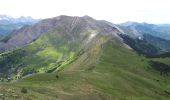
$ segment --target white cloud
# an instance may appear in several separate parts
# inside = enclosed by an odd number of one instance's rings
[[[136,21],[140,22],[159,23],[170,23],[170,8],[169,4],[170,4],[169,0],[0,0],[0,14],[7,14],[16,17],[23,16],[21,15],[27,16],[31,16],[37,18],[43,18],[52,17],[60,15],[64,15],[79,16],[88,15],[93,17],[97,19],[104,19],[110,21],[114,23],[119,23],[127,21]]]

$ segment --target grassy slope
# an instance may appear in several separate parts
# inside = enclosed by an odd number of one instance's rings
[[[170,95],[164,91],[170,91],[169,81],[169,77],[164,77],[160,76],[158,72],[152,69],[147,63],[148,59],[138,55],[131,50],[123,48],[121,44],[116,41],[108,41],[108,37],[97,36],[87,47],[82,55],[80,55],[78,59],[72,63],[66,66],[62,66],[63,70],[54,73],[40,74],[25,78],[17,82],[6,84],[0,85],[0,93],[5,94],[5,96],[0,96],[0,97],[4,97],[9,100],[20,98],[20,99],[24,98],[27,100],[87,100],[169,100]],[[20,92],[23,87],[27,89],[28,93],[24,94]],[[59,78],[54,77],[59,74]]]
[[[5,53],[1,54],[0,57],[0,62],[1,70],[5,75],[5,71],[7,75],[5,76],[10,77],[12,76],[13,79],[16,79],[28,74],[37,73],[51,72],[54,70],[63,63],[66,63],[71,59],[77,54],[79,50],[80,40],[72,41],[68,35],[66,35],[67,33],[61,30],[59,32],[56,30],[51,30],[48,32],[49,33],[42,36],[34,42],[23,48]],[[12,73],[10,72],[14,73],[12,75],[7,73]]]
[[[156,58],[152,60],[157,61],[158,61],[168,65],[170,65],[170,58],[166,57],[168,58]]]

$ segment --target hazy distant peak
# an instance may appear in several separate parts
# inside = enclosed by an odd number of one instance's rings
[[[128,21],[126,22],[121,24],[121,25],[126,26],[132,26],[140,24],[138,22]]]
[[[8,21],[12,19],[12,17],[7,15],[0,15],[0,20],[8,20]]]
[[[14,18],[8,15],[0,15],[0,20],[1,24],[5,24],[14,23],[36,23],[40,20],[38,19],[34,19],[31,17],[30,16],[26,17],[22,16],[18,18]]]

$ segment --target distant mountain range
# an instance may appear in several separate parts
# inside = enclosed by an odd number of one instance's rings
[[[127,44],[140,53],[149,56],[157,55],[165,53],[169,53],[170,49],[170,25],[167,24],[157,25],[145,23],[129,22],[124,23],[120,24],[113,24],[109,22],[105,21],[101,22],[107,24],[110,26],[116,29],[116,28],[120,31],[118,35],[124,40],[126,44]],[[48,30],[56,27],[56,25],[61,25],[54,19],[60,18],[60,17],[55,18],[51,19],[46,19],[42,21],[33,19],[34,18],[28,17],[21,17],[16,19],[9,16],[3,15],[1,15],[0,18],[2,22],[0,25],[0,27],[2,27],[0,31],[4,31],[2,30],[5,29],[7,30],[2,34],[7,37],[1,39],[0,46],[0,52],[4,51],[9,50],[16,48],[21,47],[24,45],[28,44],[40,37],[44,32]],[[88,16],[84,16],[83,18],[89,19],[93,19],[92,18]],[[61,18],[65,18],[67,16],[62,16]],[[7,35],[11,32],[13,32],[9,35]],[[37,23],[35,26],[33,24]],[[67,20],[66,18],[64,21]],[[36,22],[41,21],[38,23]],[[90,26],[94,27],[93,25]],[[104,29],[107,30],[107,29],[108,28]]]
[[[10,34],[12,31],[17,30],[26,25],[32,25],[38,22],[40,20],[38,19],[34,19],[30,17],[23,17],[23,16],[19,18],[14,18],[10,16],[6,15],[0,15],[0,39],[1,39]]]
[[[120,32],[121,36],[121,38],[123,38],[128,45],[131,45],[133,49],[138,49],[136,50],[141,52],[140,53],[147,55],[155,55],[164,53],[170,51],[170,45],[169,47],[170,39],[170,25],[168,24],[162,24],[158,25],[145,23],[129,22],[124,23],[120,24],[113,24],[109,22],[105,21],[102,22],[117,28]],[[26,17],[14,18],[10,16],[4,15],[0,15],[0,45],[0,51],[4,51],[19,47],[23,47],[22,46],[27,44],[38,38],[44,31],[50,29],[50,28],[55,26],[53,21],[50,22],[53,24],[46,23],[45,20],[44,20],[39,23],[37,22],[41,21],[38,19],[34,19],[30,17]],[[126,40],[124,35],[128,36],[130,38],[127,40],[131,39],[134,41],[130,43],[130,42]],[[31,26],[37,23],[36,28],[30,28],[36,26]],[[145,49],[149,46],[150,47],[151,45],[152,49],[147,49],[149,50]],[[89,15],[88,17],[87,15],[86,17],[90,19]],[[21,35],[21,33],[25,34],[26,35]],[[27,36],[28,34],[29,38]],[[133,44],[136,43],[136,45]]]
[[[38,21],[38,19],[34,19],[31,17],[30,16],[26,17],[22,16],[18,18],[14,18],[10,16],[6,15],[0,15],[0,23],[1,25],[5,25],[11,23],[28,23],[32,24],[33,23],[37,23]]]
[[[170,40],[170,24],[153,24],[143,23],[131,22],[128,22],[120,24],[122,26],[127,29],[124,29],[128,32],[127,33],[133,37],[135,37],[142,38],[143,36],[141,35],[146,34],[147,34],[158,37],[163,39]]]

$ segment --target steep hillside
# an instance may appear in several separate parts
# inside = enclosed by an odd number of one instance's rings
[[[132,38],[129,36],[125,34],[120,34],[120,35],[123,39],[125,43],[135,50],[138,54],[145,55],[147,57],[153,57],[157,55],[159,55],[160,51],[160,48],[158,48],[151,44],[146,41],[140,39]]]
[[[125,39],[126,41],[124,42],[127,42],[134,47],[131,47],[137,51],[142,51],[139,53],[141,53],[147,56],[148,55],[153,56],[160,55],[164,53],[170,52],[170,44],[169,46],[170,41],[169,39],[170,35],[166,29],[166,26],[150,24],[144,23],[129,22],[125,23],[118,25],[119,29],[130,39],[132,39],[127,41],[127,38]],[[132,41],[137,41],[133,43],[132,42],[130,43],[128,42],[132,40]],[[154,48],[156,52],[153,52],[153,50]],[[146,45],[150,46],[151,47],[146,47]],[[141,47],[143,46],[144,48]]]
[[[161,49],[163,51],[161,52],[166,52],[170,51],[170,40],[166,40],[158,37],[154,37],[154,36],[148,34],[144,34],[143,37],[144,37],[143,40],[146,41],[151,44]]]

